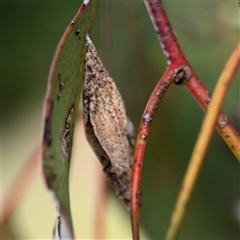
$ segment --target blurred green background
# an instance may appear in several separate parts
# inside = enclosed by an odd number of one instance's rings
[[[64,31],[78,10],[81,1],[1,1],[1,62],[2,112],[2,159],[3,193],[21,165],[32,150],[40,142],[42,131],[42,107],[46,90],[49,69],[57,45]],[[152,126],[147,146],[143,171],[141,221],[144,229],[152,239],[163,239],[165,235],[183,177],[204,116],[202,110],[184,87],[172,86],[160,104]],[[137,130],[144,107],[154,87],[166,68],[166,63],[143,1],[98,1],[92,34],[93,40],[106,67],[116,82],[125,101],[127,111]],[[183,51],[199,77],[211,93],[226,62],[239,40],[239,11],[236,1],[223,1],[185,2],[167,1],[163,3]],[[239,164],[220,137],[215,133],[212,140],[179,234],[179,239],[240,239],[239,223],[240,212],[236,210],[236,204],[240,201],[239,186]],[[223,108],[233,125],[239,130],[239,99],[239,70],[227,95]],[[19,222],[27,227],[28,222],[24,223],[24,210],[18,210],[17,217],[13,218],[13,225],[18,232],[17,239],[24,234]],[[38,226],[45,220],[38,219]],[[77,184],[82,184],[88,179],[84,179]],[[52,204],[52,215],[56,208]],[[40,206],[44,210],[44,203]],[[87,190],[84,194],[89,195]]]

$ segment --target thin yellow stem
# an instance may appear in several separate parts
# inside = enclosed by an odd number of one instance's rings
[[[190,161],[187,171],[184,178],[182,186],[176,205],[175,210],[173,213],[170,225],[166,236],[166,240],[171,240],[175,238],[185,211],[189,199],[195,183],[202,163],[208,146],[210,141],[211,136],[214,129],[214,126],[227,91],[233,77],[239,65],[240,53],[240,43],[234,51],[227,63],[222,73],[216,86],[207,112],[200,131],[199,136],[195,145]],[[239,143],[237,147],[238,157],[240,154],[240,143],[238,138]],[[221,123],[223,128],[228,124],[226,120],[225,122]]]

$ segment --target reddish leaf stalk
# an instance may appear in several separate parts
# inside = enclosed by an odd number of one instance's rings
[[[162,1],[156,0],[144,0],[147,9],[155,30],[157,34],[159,41],[168,64],[169,65],[177,60],[181,59],[184,60],[185,58],[179,46],[175,35],[172,30],[172,29],[162,5]]]
[[[143,161],[146,144],[153,118],[156,112],[158,105],[160,101],[171,84],[176,76],[177,70],[182,68],[182,62],[176,62],[169,67],[165,72],[162,77],[157,84],[151,95],[144,111],[143,115],[138,132],[137,140],[135,150],[134,157],[134,161],[132,171],[132,183],[131,190],[132,188],[131,197],[131,217],[132,223],[133,239],[135,240],[139,239],[139,212],[141,203],[140,198],[140,186],[142,169],[143,165]]]

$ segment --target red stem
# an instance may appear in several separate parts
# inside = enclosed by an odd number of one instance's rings
[[[157,0],[144,0],[144,2],[148,11],[150,17],[154,26],[154,28],[156,32],[159,39],[160,44],[167,61],[168,66],[169,65],[179,59],[185,60],[185,58],[182,52],[178,43],[175,35],[172,30],[172,29],[165,12],[161,1]]]
[[[144,111],[143,115],[138,132],[137,140],[135,150],[134,157],[134,161],[132,171],[132,185],[131,190],[132,188],[131,197],[131,214],[133,237],[134,240],[139,240],[139,214],[141,202],[140,197],[141,193],[140,192],[140,187],[143,162],[146,144],[146,141],[148,137],[153,118],[156,112],[159,103],[166,91],[169,87],[173,81],[175,76],[176,70],[182,67],[182,61],[176,62],[169,67],[167,69],[157,84],[151,95]]]

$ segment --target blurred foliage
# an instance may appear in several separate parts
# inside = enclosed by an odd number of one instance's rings
[[[44,99],[47,84],[48,72],[55,49],[65,29],[76,13],[81,3],[74,1],[67,2],[57,1],[14,1],[1,2],[2,33],[0,38],[2,49],[2,74],[3,138],[9,134],[11,123],[16,124],[16,130],[19,116],[24,111],[27,120],[35,109],[40,117],[42,111],[41,106]],[[153,239],[162,239],[168,226],[170,218],[188,162],[193,147],[195,143],[204,114],[195,101],[184,87],[172,86],[160,104],[152,126],[147,146],[143,172],[141,222],[146,230]],[[108,70],[115,80],[124,98],[129,116],[133,121],[137,132],[138,125],[147,100],[166,67],[166,63],[149,17],[142,1],[102,1],[97,8],[92,34],[93,39]],[[164,5],[180,44],[187,58],[206,87],[211,93],[226,62],[239,40],[239,11],[236,1],[206,1],[200,2],[165,1]],[[179,237],[183,239],[239,239],[239,224],[234,217],[233,211],[234,203],[239,197],[239,164],[219,136],[215,134],[212,140],[192,198],[185,216]],[[232,123],[239,129],[239,70],[222,107]],[[11,158],[3,153],[3,171],[10,171],[11,166],[24,159]],[[30,133],[26,130],[22,139],[31,141]],[[40,119],[34,134],[41,135]],[[9,146],[3,144],[3,151],[5,147],[13,149],[18,146],[11,145],[11,140]]]

